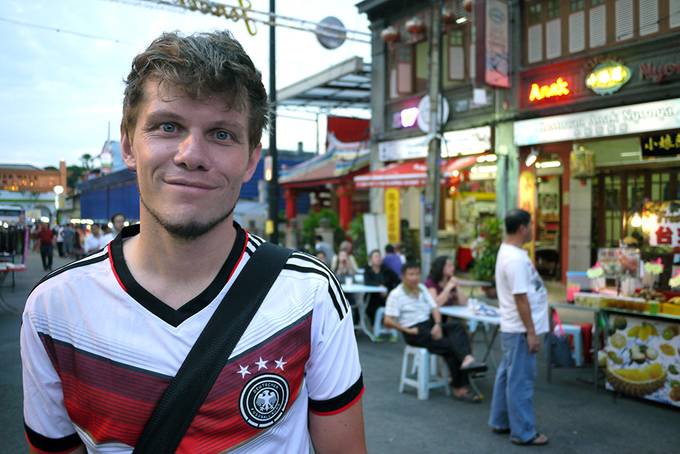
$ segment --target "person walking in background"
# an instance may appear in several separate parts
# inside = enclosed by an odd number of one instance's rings
[[[53,248],[55,240],[54,234],[47,223],[41,223],[36,235],[44,271],[51,271],[53,262]]]
[[[386,292],[382,293],[372,293],[368,294],[368,303],[366,309],[366,313],[372,323],[373,323],[377,309],[385,305],[387,294],[400,283],[399,275],[395,273],[384,264],[379,250],[375,249],[369,253],[368,263],[364,270],[364,285],[381,286],[386,287]]]
[[[57,230],[56,237],[56,241],[58,252],[59,257],[64,257],[64,238],[63,234],[64,230],[64,226],[60,225],[55,226]]]
[[[420,283],[421,273],[419,264],[406,262],[402,269],[402,283],[390,292],[386,302],[384,323],[387,328],[393,328],[401,331],[407,344],[426,348],[432,353],[443,356],[449,369],[452,389],[454,397],[465,402],[476,403],[481,402],[481,397],[472,391],[469,386],[468,373],[486,371],[486,366],[475,361],[470,352],[469,340],[465,331],[461,326],[450,322],[443,324],[438,306],[424,285]]]
[[[72,226],[69,224],[65,224],[62,233],[63,237],[64,255],[67,257],[71,257],[73,254],[75,233]]]
[[[506,236],[498,252],[495,273],[496,283],[501,319],[501,346],[503,357],[498,369],[494,386],[489,424],[493,432],[502,434],[509,433],[513,443],[521,445],[544,445],[548,443],[548,437],[536,430],[533,398],[536,373],[536,356],[540,345],[539,336],[549,330],[547,292],[542,280],[522,246],[532,239],[531,218],[529,212],[519,209],[513,209],[505,217]]]
[[[82,226],[78,226],[74,228],[73,251],[73,258],[80,261],[84,256],[84,242],[85,234]]]
[[[383,263],[398,276],[401,274],[401,270],[403,264],[400,257],[396,254],[395,249],[390,243],[385,246],[385,255],[383,259]]]
[[[91,231],[89,235],[85,238],[84,247],[84,253],[86,256],[94,253],[106,246],[105,239],[104,235],[102,234],[100,225],[95,223],[91,225]]]

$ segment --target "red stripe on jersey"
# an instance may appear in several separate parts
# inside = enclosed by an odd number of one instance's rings
[[[123,290],[127,293],[127,290],[119,276],[115,268],[113,260],[113,255],[111,251],[111,242],[109,242],[107,246],[108,256],[110,265],[114,276],[119,284]]]
[[[245,239],[241,253],[238,260],[234,266],[231,270],[226,282],[229,282],[235,271],[238,267],[245,254],[246,248],[247,248],[249,235],[248,231],[244,229],[245,235]]]
[[[329,412],[321,412],[310,410],[314,414],[322,416],[329,416],[338,414],[343,412],[347,410],[359,401],[362,397],[366,388],[362,388],[358,395],[351,401],[347,404],[340,408]]]
[[[77,349],[73,345],[53,339],[49,335],[39,334],[61,380],[65,406],[72,421],[91,436],[95,443],[120,442],[134,446],[154,408],[171,380],[167,377],[122,364],[107,358]],[[240,404],[241,392],[252,379],[264,374],[275,374],[286,380],[289,392],[287,412],[298,397],[304,381],[305,367],[310,354],[310,338],[312,317],[311,313],[228,362],[224,367],[181,442],[177,452],[184,453],[206,452],[221,452],[245,443],[263,433],[267,428],[260,429],[250,426],[241,415]],[[249,374],[238,374],[245,366]]]

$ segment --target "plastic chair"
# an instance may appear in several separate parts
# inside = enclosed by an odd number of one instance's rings
[[[376,338],[381,336],[384,334],[389,334],[391,338],[396,339],[398,336],[398,331],[395,329],[389,329],[385,327],[383,323],[385,308],[380,306],[376,311],[373,326],[373,333]]]
[[[438,360],[438,356],[430,353],[426,348],[415,347],[407,345],[404,350],[399,388],[399,392],[403,393],[406,386],[410,386],[416,389],[418,400],[427,400],[431,389],[443,388],[448,397],[450,394],[448,375],[445,367],[441,367]],[[415,377],[411,377],[408,373],[410,360],[415,370]]]

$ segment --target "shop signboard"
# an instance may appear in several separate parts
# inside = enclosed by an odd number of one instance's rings
[[[572,114],[552,116],[519,121],[514,123],[514,141],[517,146],[524,146],[547,143],[641,133],[661,130],[680,129],[680,98],[670,100],[659,101]]]
[[[446,158],[464,155],[480,154],[491,149],[491,129],[490,125],[462,130],[448,131],[443,134],[441,157]],[[417,137],[399,140],[383,142],[379,143],[379,158],[381,162],[426,158],[428,149],[428,136]]]
[[[641,149],[643,157],[674,157],[680,153],[680,131],[676,131],[672,132],[666,132],[658,134],[646,135],[640,136]]]
[[[642,216],[642,229],[645,234],[649,235],[649,244],[652,246],[668,246],[675,247],[680,246],[680,201],[663,201],[661,202],[647,202],[644,206]]]
[[[384,204],[387,228],[387,239],[390,244],[395,244],[400,243],[400,189],[392,187],[390,188],[386,188],[384,192]]]
[[[480,83],[505,88],[510,88],[509,65],[509,30],[508,9],[507,0],[486,0],[476,2],[476,9],[475,13],[478,19],[475,24],[477,28],[476,70]]]
[[[680,320],[666,320],[658,318],[606,312],[609,329],[606,345],[607,365],[606,371],[607,379],[606,385],[607,389],[631,396],[642,398],[680,408]]]

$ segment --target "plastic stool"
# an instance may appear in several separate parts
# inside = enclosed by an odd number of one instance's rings
[[[398,330],[391,328],[389,329],[384,327],[383,321],[385,309],[384,307],[379,307],[376,311],[373,326],[373,332],[374,336],[379,337],[384,334],[388,334],[394,339],[398,339]]]
[[[444,368],[440,367],[437,355],[430,354],[426,348],[415,347],[407,345],[404,350],[399,388],[399,392],[403,394],[405,386],[411,386],[417,390],[417,398],[420,400],[428,400],[430,389],[444,388],[445,394],[449,396],[450,392],[448,376]],[[415,367],[415,377],[409,377],[408,372],[408,368],[409,358]]]
[[[581,331],[581,327],[577,325],[562,324],[564,331],[565,335],[571,335],[573,340],[573,344],[572,355],[574,362],[576,366],[581,366],[584,364],[583,349],[583,345]]]

